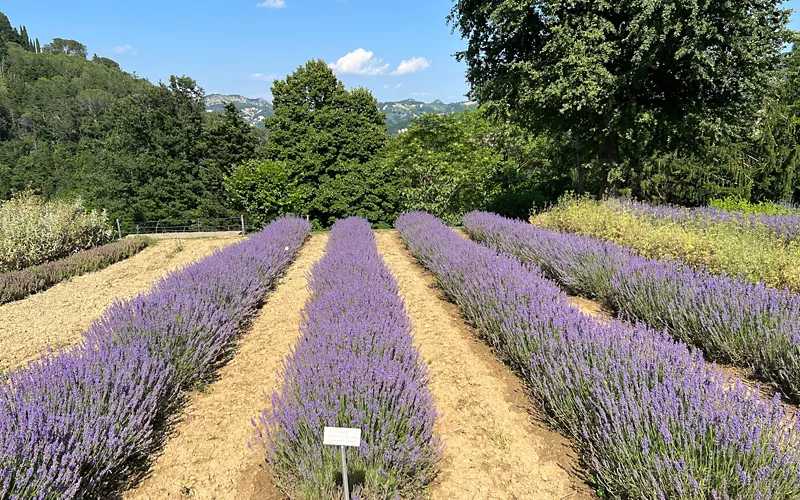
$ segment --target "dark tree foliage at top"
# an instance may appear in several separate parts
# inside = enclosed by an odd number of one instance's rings
[[[387,139],[385,116],[377,110],[377,101],[367,89],[359,88],[348,92],[323,60],[314,60],[299,68],[284,80],[276,80],[272,90],[274,115],[265,122],[270,134],[265,150],[266,158],[284,163],[291,171],[291,179],[296,184],[297,210],[310,215],[322,225],[330,225],[335,218],[358,213],[374,223],[391,223],[392,208],[382,206],[389,196],[385,191],[390,188],[388,175],[375,160],[385,147]]]
[[[457,0],[449,20],[468,42],[467,49],[457,54],[458,59],[466,62],[473,95],[481,101],[505,104],[517,121],[534,130],[560,134],[570,133],[588,153],[604,164],[636,163],[646,151],[673,151],[746,135],[754,124],[771,89],[777,85],[781,52],[790,35],[786,28],[790,13],[774,0],[738,0],[723,2],[660,0],[603,1],[585,0]]]
[[[121,70],[119,64],[111,59],[104,57],[100,57],[94,54],[92,60],[92,62],[103,65],[112,69]]]
[[[40,52],[38,39],[33,40],[29,37],[26,26],[21,26],[19,30],[13,28],[7,16],[0,11],[0,56],[7,54],[6,43],[14,43],[26,50],[36,52]]]
[[[219,195],[225,194],[224,183],[225,178],[231,174],[235,166],[258,156],[261,145],[255,129],[246,123],[234,104],[226,103],[223,114],[216,113],[206,114],[203,137],[204,156],[201,161],[200,178],[206,192],[213,195],[204,197],[200,202],[199,206],[201,213],[216,217],[227,217],[235,215],[229,206],[225,197]]]

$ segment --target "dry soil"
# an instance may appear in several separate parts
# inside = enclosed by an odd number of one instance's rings
[[[154,500],[180,498],[204,500],[251,499],[265,500],[282,498],[265,467],[263,457],[248,448],[248,442],[255,436],[251,419],[257,419],[269,402],[266,394],[276,388],[278,370],[299,336],[301,313],[308,296],[306,276],[314,262],[322,256],[327,239],[326,234],[315,234],[301,249],[297,259],[289,268],[274,292],[269,295],[251,330],[242,337],[237,351],[231,362],[220,370],[218,380],[209,386],[206,392],[193,394],[163,452],[157,459],[150,475],[125,495],[125,499],[149,499]]]
[[[441,473],[430,490],[434,499],[571,499],[596,498],[581,480],[575,452],[564,437],[550,430],[536,418],[535,413],[519,379],[493,355],[490,349],[465,322],[456,306],[444,300],[435,286],[433,278],[409,255],[396,232],[380,232],[377,236],[379,250],[396,277],[415,331],[415,340],[430,368],[432,391],[441,417],[435,426],[446,447],[441,464]]]
[[[0,367],[15,367],[39,357],[40,353],[49,348],[56,349],[70,345],[81,339],[84,331],[117,299],[125,299],[148,290],[169,271],[175,270],[203,257],[215,250],[237,241],[237,237],[160,242],[127,259],[100,271],[73,278],[44,291],[21,300],[0,306]]]

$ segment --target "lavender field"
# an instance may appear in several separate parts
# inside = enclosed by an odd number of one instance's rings
[[[349,451],[355,486],[353,493],[360,498],[420,497],[435,474],[440,445],[432,427],[437,415],[428,387],[428,371],[413,343],[412,328],[399,297],[395,280],[378,254],[372,230],[365,219],[347,218],[336,222],[332,228],[325,256],[312,267],[309,283],[311,298],[306,306],[300,338],[281,374],[281,388],[272,395],[271,411],[265,411],[259,421],[264,430],[258,438],[282,486],[292,498],[334,498],[339,490],[333,478],[340,466],[337,448],[321,446],[324,426],[362,428],[362,447]]]
[[[703,269],[694,269],[679,261],[647,259],[622,246],[589,236],[558,232],[487,213],[469,213],[464,218],[465,229],[474,239],[534,265],[570,293],[598,300],[621,317],[646,323],[655,329],[667,331],[675,337],[702,349],[706,358],[747,368],[753,376],[773,382],[782,389],[786,396],[796,401],[800,398],[800,296],[794,292],[766,287],[763,283],[752,283],[736,277],[716,276]]]
[[[42,359],[7,374],[0,389],[0,495],[4,498],[101,498],[111,495],[147,463],[148,456],[159,448],[169,416],[180,409],[185,390],[212,375],[215,365],[229,356],[239,333],[310,232],[310,225],[299,219],[286,218],[275,222],[247,241],[228,247],[160,281],[151,292],[113,306],[86,334],[85,340],[76,347],[42,355]]]
[[[800,500],[800,9],[800,0],[693,1],[444,1],[258,0],[250,2],[71,2],[15,0],[0,11],[0,500]]]
[[[398,219],[397,228],[413,254],[434,273],[445,292],[456,302],[485,338],[528,384],[536,401],[546,412],[552,423],[577,442],[601,490],[616,498],[791,498],[800,495],[800,475],[798,469],[798,430],[779,400],[763,401],[755,391],[707,366],[699,353],[642,324],[631,328],[618,322],[600,323],[580,313],[554,283],[546,280],[538,269],[460,237],[431,215],[411,212]]]
[[[463,217],[465,235],[459,235],[431,214],[411,211],[397,219],[395,231],[376,235],[366,220],[352,217],[337,221],[329,233],[311,235],[311,225],[298,218],[280,218],[262,231],[167,276],[149,292],[111,306],[75,345],[44,353],[39,360],[7,372],[0,385],[0,499],[146,497],[341,499],[343,489],[340,449],[322,444],[324,427],[360,429],[360,445],[346,450],[352,499],[525,496],[524,481],[532,498],[731,499],[800,497],[800,433],[794,403],[800,400],[800,304],[794,292],[712,272],[674,259],[648,259],[632,249],[594,237],[551,230],[485,212],[472,212]],[[598,319],[582,313],[565,292],[596,300],[619,319]],[[717,367],[714,361],[745,368],[743,380]],[[771,397],[754,382],[763,378],[782,392]],[[497,391],[514,404],[500,403],[484,391]],[[429,272],[434,284],[413,287]],[[516,395],[510,396],[507,379],[517,380]],[[407,307],[405,293],[413,293],[413,307]],[[262,310],[275,293],[278,303]]]

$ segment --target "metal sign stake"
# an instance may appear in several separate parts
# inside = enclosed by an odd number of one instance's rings
[[[342,467],[342,473],[343,487],[345,495],[345,499],[348,500],[350,499],[349,484],[348,479],[346,457],[345,450],[345,446],[340,446],[341,453]]]
[[[361,429],[357,428],[348,428],[324,427],[323,444],[327,446],[339,446],[340,450],[342,466],[342,481],[345,500],[350,500],[350,496],[346,457],[345,447],[359,447],[361,443]]]

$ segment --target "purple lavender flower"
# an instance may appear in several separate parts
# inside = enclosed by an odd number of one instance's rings
[[[96,271],[128,258],[134,255],[149,245],[149,241],[144,238],[127,238],[109,244],[78,252],[65,258],[15,271],[10,271],[0,274],[0,304],[22,299],[34,293],[41,292],[64,280],[90,272]]]
[[[159,281],[151,292],[112,306],[89,330],[84,341],[75,348],[45,355],[27,367],[12,371],[0,384],[0,499],[106,498],[146,464],[149,455],[163,442],[165,422],[181,403],[183,389],[211,373],[216,364],[225,359],[243,326],[252,316],[261,301],[310,233],[310,225],[297,217],[278,220],[244,242],[232,245]]]
[[[615,321],[603,323],[581,314],[555,284],[545,279],[536,267],[460,237],[431,215],[415,212],[401,216],[395,225],[412,253],[435,274],[440,285],[497,351],[528,382],[532,395],[549,416],[552,423],[578,442],[586,462],[611,497],[704,499],[709,498],[800,498],[799,446],[800,435],[779,400],[763,401],[756,392],[707,365],[699,353],[644,325],[629,326]],[[583,269],[597,265],[590,261]]]
[[[313,266],[309,279],[310,299],[306,304],[300,340],[285,362],[281,375],[281,389],[272,395],[271,406],[261,417],[256,443],[262,445],[282,488],[291,498],[338,498],[342,490],[337,484],[337,473],[340,469],[339,449],[321,445],[325,426],[360,428],[362,432],[362,447],[347,450],[350,482],[358,498],[417,498],[435,474],[440,445],[433,432],[436,413],[428,385],[428,369],[413,344],[412,329],[394,278],[379,255],[369,223],[359,218],[349,218],[334,223],[325,256]]]
[[[752,283],[737,277],[715,276],[702,269],[694,269],[673,260],[649,260],[619,245],[590,236],[562,233],[482,212],[473,212],[464,217],[465,228],[472,238],[540,268],[545,276],[556,281],[571,293],[598,299],[622,316],[667,331],[675,337],[701,348],[709,359],[750,368],[756,376],[775,382],[792,400],[800,400],[800,295],[784,290],[770,288],[761,283]]]

